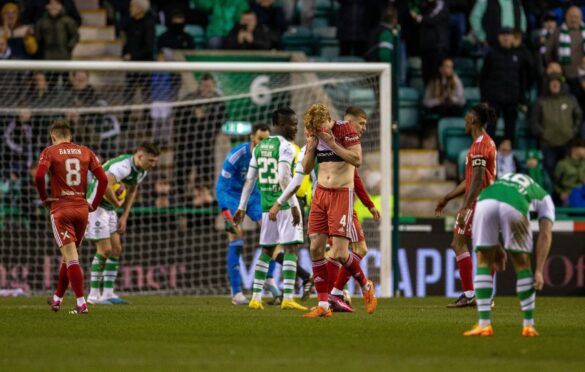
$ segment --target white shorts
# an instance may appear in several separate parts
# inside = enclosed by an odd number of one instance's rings
[[[502,236],[503,246],[506,250],[516,253],[532,253],[533,247],[533,239],[528,218],[515,208],[505,203],[491,199],[487,199],[478,202],[475,209],[475,213],[472,226],[472,238],[474,250],[491,249],[497,245],[500,232]]]
[[[118,218],[116,212],[112,210],[109,210],[99,207],[93,212],[89,213],[89,221],[85,236],[86,240],[101,240],[110,238],[112,234],[117,231]]]
[[[290,245],[303,243],[303,228],[302,217],[300,224],[296,226],[293,223],[293,219],[291,209],[287,209],[278,211],[277,221],[271,221],[269,218],[269,212],[262,212],[262,220],[260,238],[260,246]]]

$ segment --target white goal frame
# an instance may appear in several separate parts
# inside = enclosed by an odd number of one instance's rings
[[[393,171],[391,146],[392,142],[391,83],[391,64],[379,63],[289,63],[282,62],[274,63],[259,63],[247,62],[243,63],[223,62],[130,62],[108,61],[48,61],[8,60],[0,62],[0,71],[80,71],[123,72],[171,72],[184,73],[207,72],[247,72],[292,73],[366,73],[379,74],[380,130],[381,140],[380,144],[381,196],[380,250],[381,255],[380,276],[380,297],[393,297],[392,249],[391,205]]]

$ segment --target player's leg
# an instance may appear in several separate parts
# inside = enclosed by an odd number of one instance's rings
[[[105,266],[103,291],[101,301],[108,301],[113,304],[123,304],[128,303],[114,293],[115,282],[119,271],[122,248],[120,236],[116,231],[111,236],[110,240],[111,244],[111,255],[108,256]]]
[[[88,302],[94,304],[99,302],[101,295],[100,293],[107,257],[111,255],[111,247],[110,238],[112,231],[110,227],[110,212],[102,208],[98,208],[96,211],[89,213],[88,220],[88,224],[85,236],[86,240],[94,241],[96,246],[96,253],[92,261],[91,268],[91,273],[90,292],[88,296]]]
[[[456,255],[456,260],[460,275],[463,293],[457,300],[447,305],[448,308],[455,308],[471,306],[475,306],[475,295],[473,285],[473,264],[470,251],[471,222],[473,218],[473,210],[470,209],[467,216],[465,216],[465,227],[461,228],[456,224],[454,231],[454,237],[452,242],[452,246]]]
[[[473,238],[473,246],[477,253],[477,267],[474,282],[477,299],[477,307],[479,318],[478,325],[463,334],[466,336],[490,336],[494,333],[491,324],[491,304],[493,289],[493,278],[491,274],[491,269],[496,261],[498,240],[500,229],[502,225],[499,209],[500,203],[495,200],[485,200],[478,203],[474,217],[472,234]]]
[[[313,289],[313,281],[311,273],[305,270],[302,266],[297,264],[296,277],[302,280],[303,291],[303,295],[301,299],[303,301],[309,298],[310,293]],[[282,267],[284,260],[284,252],[280,252],[275,256],[274,262],[279,263]]]
[[[331,292],[335,284],[335,282],[342,267],[341,263],[336,260],[333,256],[333,250],[331,249],[332,243],[332,239],[328,238],[328,244],[330,248],[325,251],[325,257],[327,262],[328,284],[328,291]]]
[[[271,300],[267,302],[270,305],[281,305],[283,296],[282,291],[278,288],[277,284],[274,279],[274,272],[276,268],[276,258],[280,254],[282,250],[280,246],[276,246],[272,252],[272,258],[269,264],[265,282],[264,289],[270,292],[272,296]]]
[[[83,275],[79,261],[77,250],[75,241],[66,244],[60,248],[63,257],[67,264],[67,274],[72,288],[76,298],[76,302],[77,306],[70,312],[73,314],[84,314],[88,312],[86,302],[84,297],[83,280]]]
[[[262,300],[262,294],[267,274],[274,250],[278,243],[278,226],[276,222],[269,219],[268,213],[263,213],[260,234],[260,244],[262,251],[256,262],[255,267],[252,299],[249,304],[249,309],[263,309]]]
[[[240,259],[244,243],[242,231],[234,231],[237,233],[228,233],[229,242],[228,247],[227,262],[228,274],[230,283],[232,298],[232,304],[237,305],[247,305],[249,301],[243,294],[241,288]]]
[[[283,293],[283,300],[281,305],[281,309],[288,310],[307,310],[307,308],[295,302],[293,297],[296,280],[298,261],[298,256],[297,254],[299,245],[303,243],[303,234],[302,221],[299,225],[294,225],[291,209],[278,211],[277,220],[279,235],[279,242],[284,254],[283,261],[283,280],[284,284]]]

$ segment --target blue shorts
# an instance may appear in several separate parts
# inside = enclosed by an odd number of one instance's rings
[[[231,213],[233,217],[238,209],[240,200],[239,196],[224,194],[218,194],[217,197],[220,208],[227,208]],[[255,198],[251,197],[248,202],[247,209],[246,213],[251,220],[255,222],[260,222],[262,219],[262,215],[261,202],[259,198]]]

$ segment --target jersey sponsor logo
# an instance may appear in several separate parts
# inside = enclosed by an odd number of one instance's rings
[[[231,178],[232,176],[230,172],[223,169],[221,171],[221,176],[225,178]]]
[[[82,155],[82,153],[80,149],[59,149],[59,154],[62,155]]]
[[[355,135],[351,135],[345,136],[345,142],[359,142],[360,138],[357,134],[353,134]]]
[[[340,157],[333,151],[332,150],[326,151],[321,151],[317,150],[316,154],[318,163],[329,162],[343,162],[344,160]]]

